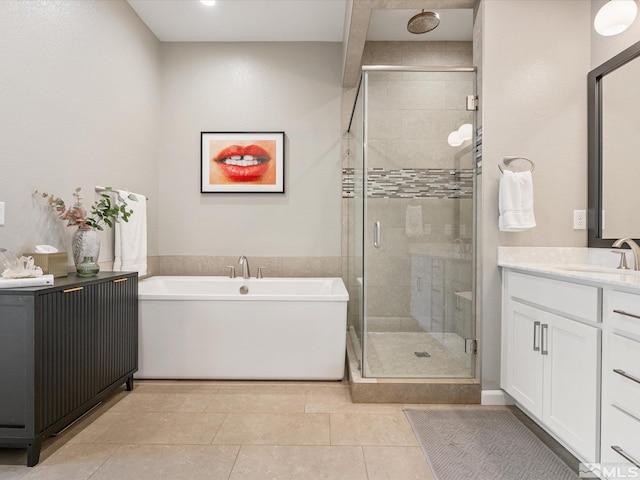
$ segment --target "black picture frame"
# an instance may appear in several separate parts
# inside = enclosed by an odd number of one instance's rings
[[[200,193],[285,193],[285,132],[201,132],[201,154],[200,163],[201,167],[200,186]]]

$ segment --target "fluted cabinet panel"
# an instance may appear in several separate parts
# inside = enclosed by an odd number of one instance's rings
[[[137,371],[138,310],[137,305],[137,274],[107,273],[83,281],[74,277],[56,280],[54,287],[13,290],[0,290],[0,384],[3,390],[0,400],[0,446],[27,447],[30,467],[38,462],[41,440],[63,429],[94,406],[114,389],[126,382],[128,390],[132,388],[133,373]]]

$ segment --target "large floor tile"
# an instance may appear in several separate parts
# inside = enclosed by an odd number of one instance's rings
[[[227,480],[235,461],[239,448],[238,446],[188,445],[126,445],[120,447],[99,469],[90,480],[174,480],[178,479],[201,480]]]
[[[228,414],[213,441],[214,444],[247,445],[330,445],[329,424],[329,416],[325,414],[257,414],[232,413]]]
[[[190,393],[132,393],[109,409],[113,412],[203,412],[212,398],[212,394]]]
[[[300,446],[242,446],[229,480],[368,480],[363,458],[361,447]]]
[[[99,436],[105,433],[112,425],[126,421],[128,414],[121,412],[112,412],[108,411],[98,416],[94,417],[91,422],[86,423],[83,429],[72,428],[68,433],[73,436],[68,440],[68,443],[97,443],[96,440]],[[84,419],[80,421],[84,422]]]
[[[363,447],[365,460],[368,474],[368,480],[433,480],[434,478],[420,447],[370,447]]]
[[[234,382],[230,381],[230,382],[218,385],[219,392],[232,391],[239,392],[252,393],[250,392],[257,393],[282,392],[287,388],[285,384],[279,383],[261,382],[257,382],[253,384],[249,382]]]
[[[26,467],[22,467],[13,465],[6,465],[0,464],[0,480],[21,480],[27,472]]]
[[[74,443],[129,444],[209,444],[214,437],[226,414],[214,413],[140,413],[108,412],[82,432],[70,441]]]
[[[114,453],[117,448],[115,445],[99,445],[67,444],[61,448],[45,460],[34,467],[28,468],[28,472],[21,478],[25,480],[88,480],[106,460]]]
[[[180,383],[175,381],[170,383],[151,383],[151,381],[142,381],[135,383],[133,393],[181,393],[185,394],[198,393],[216,393],[220,390],[220,386],[216,384],[207,382],[198,383],[188,382]]]
[[[263,393],[261,389],[256,392],[237,392],[234,390],[228,390],[209,397],[209,402],[204,411],[207,412],[241,412],[264,413],[303,413],[306,397],[306,393],[288,393],[283,390],[277,392]]]
[[[404,414],[404,413],[383,414],[360,413],[350,414],[331,414],[331,445],[354,445],[395,446],[414,446],[418,445],[414,434]]]
[[[305,411],[308,413],[393,413],[402,411],[401,405],[385,404],[356,404],[352,402],[350,391],[341,389],[317,389],[308,392]]]

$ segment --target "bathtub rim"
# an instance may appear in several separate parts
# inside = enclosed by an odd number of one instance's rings
[[[342,277],[272,277],[261,279],[254,278],[246,279],[236,277],[232,279],[225,276],[206,276],[200,275],[196,276],[182,275],[161,275],[157,276],[150,276],[139,281],[138,301],[255,301],[320,302],[348,302],[349,295]],[[192,294],[188,293],[144,292],[143,283],[152,283],[153,279],[159,281],[166,278],[173,279],[182,279],[194,281],[203,280],[230,281],[240,286],[256,282],[269,281],[281,282],[288,281],[300,282],[309,281],[326,281],[331,282],[332,294],[306,294],[287,293],[251,294],[251,290],[245,295],[239,293],[198,293]]]

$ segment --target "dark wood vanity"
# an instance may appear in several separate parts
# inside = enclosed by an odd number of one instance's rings
[[[138,273],[104,272],[95,277],[82,279],[73,274],[66,278],[56,278],[54,286],[0,289],[0,447],[27,448],[27,465],[32,466],[38,463],[42,440],[62,430],[92,408],[124,383],[129,391],[133,388],[133,374],[137,371],[138,357]]]

